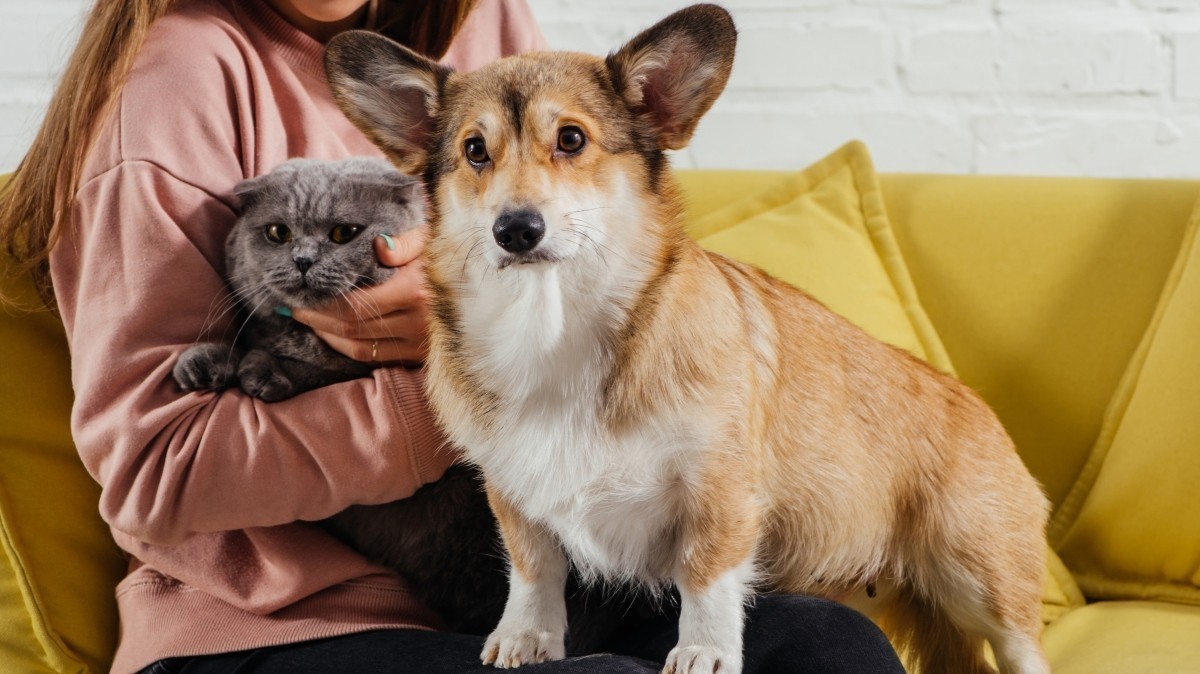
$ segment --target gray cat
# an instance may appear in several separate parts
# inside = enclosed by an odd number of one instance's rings
[[[239,216],[226,241],[227,279],[242,315],[236,344],[216,342],[194,345],[179,357],[172,374],[184,390],[218,390],[238,386],[251,396],[270,402],[286,399],[312,389],[369,375],[374,366],[347,357],[329,347],[306,326],[290,318],[290,308],[311,308],[358,288],[381,283],[395,271],[377,261],[372,241],[381,234],[399,234],[423,222],[423,190],[418,180],[400,173],[384,160],[357,158],[335,161],[291,159],[264,176],[242,181],[233,190],[239,202]],[[354,506],[320,524],[373,561],[391,567],[409,579],[422,600],[441,615],[450,629],[484,634],[494,626],[503,608],[507,583],[504,556],[477,470],[460,465],[407,499],[379,506]]]
[[[226,241],[227,278],[244,318],[235,344],[202,343],[185,350],[172,370],[183,390],[220,390],[238,385],[247,394],[272,403],[316,388],[369,375],[374,367],[335,352],[304,325],[288,317],[291,308],[316,306],[351,290],[382,282],[394,272],[377,261],[372,241],[382,233],[398,234],[423,222],[423,191],[419,182],[378,159],[358,158],[336,161],[291,159],[267,174],[238,183],[239,216]],[[455,465],[439,481],[425,486],[409,498],[383,505],[352,507],[319,524],[376,563],[392,568],[410,581],[421,600],[440,615],[450,630],[486,636],[499,621],[508,589],[506,557],[476,468]],[[571,631],[569,644],[573,652],[591,652],[605,640],[632,605],[602,588],[582,588],[574,578],[569,605]],[[638,603],[634,615],[646,615],[646,607]]]
[[[290,319],[290,308],[311,308],[358,287],[371,286],[390,277],[394,270],[377,262],[372,241],[382,233],[397,234],[421,224],[424,215],[421,183],[400,173],[381,159],[355,158],[338,161],[291,159],[265,175],[240,182],[233,190],[240,203],[240,215],[226,240],[227,279],[245,318],[236,344],[208,343],[192,346],[181,356],[174,369],[174,377],[185,390],[222,389],[238,384],[249,395],[270,402],[286,399],[315,388],[369,375],[373,366],[344,356],[328,346],[306,326]]]

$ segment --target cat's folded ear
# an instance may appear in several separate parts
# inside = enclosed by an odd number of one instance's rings
[[[387,199],[399,204],[414,202],[420,205],[424,199],[423,183],[415,176],[400,172],[390,163],[382,159],[370,157],[354,157],[337,162],[338,171],[342,179],[354,184],[381,188]]]
[[[270,182],[269,175],[261,175],[237,183],[232,190],[232,194],[235,200],[235,210],[239,213],[243,213],[260,200],[267,191]]]
[[[418,178],[397,172],[390,175],[383,176],[381,182],[386,186],[394,201],[401,204],[414,203],[421,206],[424,199],[424,191],[423,184]]]
[[[324,61],[326,73],[335,99],[345,115],[361,130],[404,172],[416,174],[423,172],[428,156],[430,140],[439,103],[439,93],[451,70],[375,32],[355,30],[338,34],[327,45]]]

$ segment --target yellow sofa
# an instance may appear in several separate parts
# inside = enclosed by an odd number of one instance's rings
[[[879,181],[895,241],[922,304],[959,376],[993,404],[1056,508],[1068,499],[1102,431],[1102,421],[1150,325],[1185,237],[1200,181],[1119,180],[883,175]],[[118,633],[112,592],[125,564],[96,513],[98,489],[74,456],[68,433],[71,394],[66,343],[53,314],[0,309],[0,602],[0,672],[104,672]],[[1139,598],[1082,602],[1073,587],[1066,587],[1065,607],[1047,626],[1043,640],[1056,673],[1071,674],[1200,672],[1200,606],[1184,591],[1179,601]],[[694,222],[782,178],[779,172],[678,171],[688,199],[688,219]],[[1198,507],[1194,495],[1176,494],[1180,511]],[[20,278],[4,287],[32,301]]]

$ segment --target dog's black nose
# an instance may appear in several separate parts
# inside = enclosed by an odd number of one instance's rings
[[[496,220],[492,229],[494,238],[498,245],[506,251],[513,253],[521,253],[534,249],[543,237],[545,232],[545,224],[541,215],[536,211],[527,209],[502,213]]]
[[[306,257],[297,257],[293,259],[296,266],[302,274],[306,273],[308,269],[312,267],[313,263],[313,259]]]

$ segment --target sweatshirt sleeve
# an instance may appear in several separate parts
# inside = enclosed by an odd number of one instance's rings
[[[531,51],[540,51],[550,49],[526,0],[480,0],[457,33],[442,61],[461,72],[471,71],[499,58]]]
[[[88,181],[77,194],[72,229],[56,247],[51,268],[72,354],[72,376],[76,396],[71,428],[84,463],[102,487],[100,513],[115,530],[152,545],[172,545],[197,534],[323,519],[352,504],[375,504],[403,498],[441,474],[454,458],[438,434],[425,401],[420,372],[382,367],[369,377],[318,389],[282,402],[265,404],[238,391],[182,393],[170,373],[179,354],[196,342],[235,332],[230,300],[223,278],[223,239],[236,216],[221,198],[184,182],[149,161],[126,161]]]

